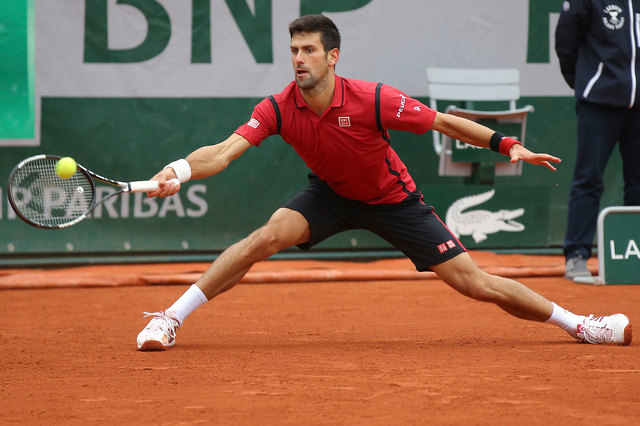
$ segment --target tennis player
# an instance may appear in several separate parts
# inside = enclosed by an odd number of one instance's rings
[[[463,246],[425,202],[409,172],[390,144],[387,128],[422,133],[432,129],[472,145],[489,148],[510,157],[512,162],[522,161],[556,170],[552,163],[560,163],[560,159],[549,154],[533,153],[517,141],[474,122],[435,111],[391,86],[344,78],[334,73],[340,54],[340,34],[334,23],[324,15],[308,15],[295,20],[289,26],[294,80],[280,93],[264,99],[254,108],[251,118],[223,142],[199,148],[185,158],[173,162],[153,177],[160,182],[159,190],[148,195],[165,197],[175,194],[181,186],[167,182],[177,177],[180,182],[208,177],[219,173],[251,147],[257,147],[269,136],[278,134],[293,147],[311,170],[306,188],[274,213],[265,225],[225,250],[202,276],[172,305],[164,311],[144,314],[153,317],[137,338],[138,350],[164,350],[174,345],[177,330],[194,310],[235,285],[246,274],[253,264],[294,245],[306,250],[335,234],[350,229],[366,229],[382,237],[410,258],[418,271],[432,270],[447,284],[464,295],[480,301],[491,302],[518,318],[549,323],[564,328],[574,339],[595,344],[606,343],[628,345],[632,337],[630,320],[623,314],[596,317],[576,315],[558,306],[518,282],[486,273],[475,265]]]

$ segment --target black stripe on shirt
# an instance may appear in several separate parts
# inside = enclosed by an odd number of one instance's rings
[[[388,158],[385,158],[385,162],[386,162],[390,173],[398,178],[400,177],[400,173],[392,168],[390,162]],[[403,192],[404,192],[410,195],[413,193],[406,188],[406,184],[403,180],[399,179],[398,179],[396,183],[401,185],[402,187]]]
[[[384,130],[382,126],[381,117],[381,113],[380,94],[383,83],[378,83],[375,90],[375,110],[377,127],[380,132],[383,132]]]
[[[277,133],[280,134],[281,132],[281,115],[279,107],[273,96],[269,96],[268,98],[270,101],[274,109],[276,115],[277,123]]]

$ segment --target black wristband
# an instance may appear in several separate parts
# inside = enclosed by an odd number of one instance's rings
[[[490,140],[490,149],[496,152],[500,152],[499,148],[501,140],[505,137],[505,135],[499,132],[495,132],[492,136]]]

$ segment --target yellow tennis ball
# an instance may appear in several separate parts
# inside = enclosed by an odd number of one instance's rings
[[[63,179],[67,179],[71,177],[75,174],[77,169],[77,165],[76,161],[72,158],[68,157],[64,157],[57,162],[55,166],[55,170],[58,176]]]

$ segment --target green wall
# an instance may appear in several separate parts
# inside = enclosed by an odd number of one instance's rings
[[[8,204],[3,201],[0,225],[0,253],[6,256],[44,254],[48,253],[82,255],[124,253],[188,254],[218,252],[265,222],[273,211],[299,191],[305,184],[308,170],[290,146],[276,136],[269,139],[260,148],[252,148],[219,176],[186,184],[181,192],[179,201],[155,200],[152,204],[132,196],[116,198],[110,207],[101,209],[99,218],[92,218],[70,229],[55,231],[37,230],[11,216]],[[251,111],[258,99],[134,99],[44,98],[42,104],[42,146],[31,148],[3,148],[0,167],[9,171],[21,158],[39,153],[73,154],[78,162],[101,174],[123,180],[146,179],[172,159],[184,156],[199,146],[224,140]],[[562,243],[566,213],[566,203],[572,172],[575,135],[572,98],[527,98],[520,101],[536,107],[528,122],[527,145],[533,150],[550,152],[564,159],[557,172],[525,164],[522,176],[496,177],[494,186],[472,184],[468,178],[438,176],[438,159],[433,151],[431,134],[419,135],[392,131],[392,144],[404,160],[428,203],[433,204],[443,220],[448,206],[458,198],[496,188],[496,197],[478,208],[494,211],[526,207],[526,214],[517,220],[526,226],[525,232],[504,232],[493,234],[478,245],[468,236],[461,239],[468,248],[558,248]],[[337,236],[322,244],[317,252],[338,250],[351,252],[391,249],[385,242],[365,232],[354,231]],[[610,187],[620,185],[616,170],[620,160],[616,155],[609,167],[607,180]],[[619,204],[618,191],[608,191],[609,196],[603,200],[605,204]],[[0,187],[6,195],[5,182]]]
[[[285,65],[279,53],[288,36],[280,2],[256,0],[251,8],[246,2],[194,0],[191,13],[169,1],[101,0],[67,3],[61,0],[5,0],[0,5],[0,173],[6,176],[0,180],[0,265],[24,262],[85,261],[210,258],[267,221],[271,213],[305,186],[308,171],[291,147],[276,136],[246,153],[218,177],[187,183],[176,198],[149,200],[138,194],[115,198],[78,226],[61,231],[44,231],[30,227],[15,217],[7,201],[7,176],[16,163],[27,156],[43,153],[73,156],[80,163],[101,174],[125,181],[149,178],[165,164],[201,146],[221,141],[250,116],[252,108],[263,96],[248,97],[277,85]],[[499,66],[516,66],[524,75],[540,65],[555,71],[555,80],[544,74],[529,86],[530,93],[561,93],[566,87],[557,85],[559,71],[552,67],[551,25],[562,4],[558,0],[518,1],[487,9],[497,1],[469,2],[450,21],[458,29],[437,42],[443,45],[435,50],[418,39],[440,24],[439,14],[448,17],[459,2],[367,0],[299,0],[300,13],[328,12],[350,36],[344,50],[358,66],[384,81],[385,76],[403,76],[398,87],[428,104],[424,66],[453,60],[439,54],[461,48],[481,63],[486,46],[500,46],[492,57]],[[460,239],[470,249],[560,251],[564,234],[568,194],[573,170],[576,141],[574,99],[566,96],[530,96],[519,99],[518,106],[533,105],[536,111],[528,117],[526,143],[533,151],[552,153],[564,159],[557,172],[525,164],[521,176],[497,177],[492,185],[480,185],[465,177],[440,177],[431,134],[419,135],[391,131],[392,142],[426,198],[443,220],[450,205],[458,199],[495,189],[495,197],[471,210],[525,210],[516,220],[526,228],[522,232],[494,232],[481,242],[465,235]],[[310,253],[289,250],[286,255],[327,256],[397,255],[385,242],[367,232],[355,231],[335,236]],[[620,155],[614,154],[606,172],[602,207],[622,204]],[[475,34],[467,22],[477,22],[489,29],[478,42],[462,33]],[[148,32],[143,38],[136,38],[139,20],[146,20]],[[402,24],[380,33],[380,23],[391,20]],[[431,50],[431,55],[415,53],[415,42]],[[454,54],[456,66],[469,66],[465,57]],[[385,59],[401,53],[401,60]],[[376,66],[365,66],[373,56]]]

